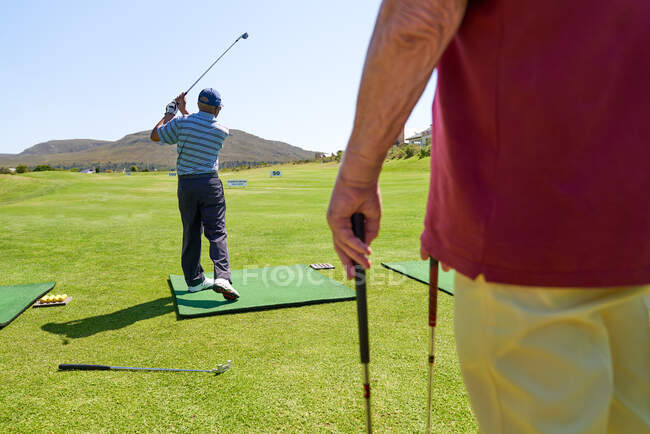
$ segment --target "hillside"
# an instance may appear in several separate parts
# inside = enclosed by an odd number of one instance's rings
[[[36,155],[44,155],[76,152],[89,150],[110,142],[101,140],[83,139],[71,139],[69,140],[53,140],[37,144],[25,150],[19,154],[23,156]]]
[[[31,167],[41,164],[48,164],[55,167],[70,168],[74,167],[99,166],[115,168],[134,164],[146,167],[155,167],[161,169],[167,169],[175,167],[176,147],[152,142],[149,138],[150,131],[142,131],[128,135],[116,141],[108,141],[85,139],[53,140],[35,145],[18,154],[0,154],[0,167],[14,167],[21,164]],[[310,160],[315,158],[316,152],[306,150],[283,142],[264,139],[241,130],[231,129],[219,157],[221,168],[241,164],[267,162],[276,163],[297,160]]]

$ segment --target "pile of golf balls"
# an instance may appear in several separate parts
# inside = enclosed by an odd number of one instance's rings
[[[40,299],[41,304],[42,303],[49,303],[62,302],[66,300],[68,296],[67,294],[63,294],[51,295],[48,294]]]

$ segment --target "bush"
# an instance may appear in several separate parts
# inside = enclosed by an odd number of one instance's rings
[[[9,174],[13,175],[14,174],[13,172],[9,170],[9,168],[4,167],[0,167],[0,174]]]
[[[138,172],[138,167],[134,165],[133,164],[130,168],[130,171],[134,172]]]
[[[401,157],[402,149],[403,145],[398,145],[400,146],[392,146],[389,150],[386,156],[386,160],[388,160],[397,159]]]
[[[43,165],[37,165],[33,170],[34,172],[45,171],[51,171],[56,170],[49,165],[45,164]]]
[[[105,173],[113,173],[113,170],[112,169],[109,169],[105,170]]]
[[[421,147],[417,144],[411,144],[405,143],[400,145],[391,147],[388,152],[386,156],[386,160],[399,159],[406,159],[411,158],[416,155],[420,158],[430,155],[430,146],[425,146]]]
[[[16,173],[26,173],[28,170],[27,166],[25,165],[18,165],[16,168]]]
[[[430,145],[420,148],[418,155],[418,159],[423,159],[421,158],[429,157],[431,154],[431,145]]]
[[[80,169],[78,168],[72,168],[68,171],[73,172],[79,172]]]

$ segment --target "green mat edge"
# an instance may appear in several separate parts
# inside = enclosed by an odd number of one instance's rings
[[[55,287],[56,283],[55,281],[48,281],[50,282],[45,282],[33,283],[36,284],[48,284],[49,288],[36,297],[14,316],[4,323],[0,323],[0,329],[1,329],[8,325],[12,322],[19,316],[33,305],[36,301],[42,297],[50,291]],[[20,286],[18,285],[6,285],[9,286]],[[28,283],[23,285],[29,285]]]
[[[381,265],[385,268],[392,271],[405,276],[420,283],[427,285],[429,285],[429,282],[425,281],[422,280],[401,271],[392,267],[389,263],[386,263],[382,262]],[[439,287],[438,286],[438,290],[452,296],[455,294],[443,288]],[[409,261],[404,261],[400,263],[407,262]]]
[[[356,296],[331,299],[323,299],[300,302],[277,304],[265,306],[260,306],[222,311],[215,311],[190,315],[184,315],[180,314],[176,297],[171,280],[172,274],[170,274],[168,280],[167,280],[173,300],[177,319],[182,320],[187,319],[220,315],[235,314],[247,312],[253,312],[271,310],[292,307],[298,307],[328,303],[356,300]]]

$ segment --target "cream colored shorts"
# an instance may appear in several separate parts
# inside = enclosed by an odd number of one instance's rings
[[[546,288],[487,283],[482,276],[472,280],[457,272],[455,284],[455,335],[462,374],[482,433],[650,433],[650,330],[645,299],[650,293],[650,286],[587,289],[567,288]]]

